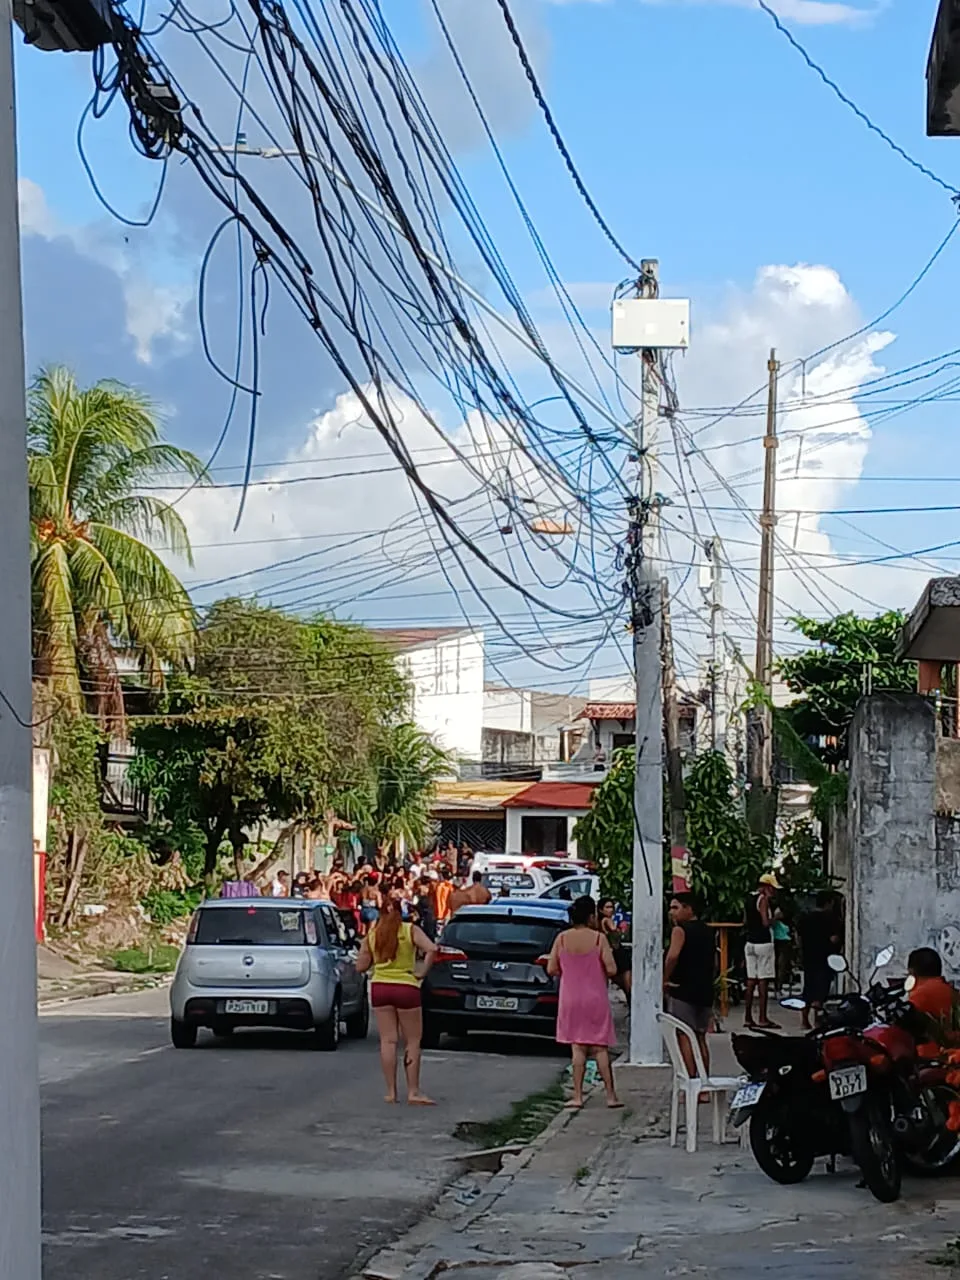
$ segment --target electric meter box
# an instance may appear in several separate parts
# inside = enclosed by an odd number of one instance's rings
[[[612,311],[612,346],[619,351],[633,351],[639,349],[686,349],[689,345],[689,299],[676,299],[623,298],[614,300]]]

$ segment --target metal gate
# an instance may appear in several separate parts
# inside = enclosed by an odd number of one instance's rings
[[[475,851],[484,850],[503,852],[505,848],[505,831],[506,825],[504,820],[478,819],[441,819],[439,826],[439,843],[441,847],[452,841],[458,846],[465,844]]]

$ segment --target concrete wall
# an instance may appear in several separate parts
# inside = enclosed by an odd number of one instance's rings
[[[857,973],[866,978],[874,953],[890,941],[897,950],[892,972],[903,972],[908,951],[917,946],[932,945],[939,950],[952,977],[960,977],[960,821],[951,814],[937,815],[939,737],[934,709],[923,697],[905,694],[880,694],[861,699],[850,730],[850,773],[847,818],[849,857],[848,954]],[[949,751],[941,753],[947,766]]]

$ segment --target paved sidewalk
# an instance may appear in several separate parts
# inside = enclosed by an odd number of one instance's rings
[[[81,966],[42,945],[37,948],[37,1003],[41,1007],[109,994],[138,991],[161,985],[170,980],[168,975],[138,975],[112,970],[102,970]]]
[[[426,1280],[460,1271],[471,1280],[588,1280],[651,1280],[655,1277],[709,1276],[711,1280],[848,1280],[874,1280],[878,1273],[891,1280],[954,1274],[927,1268],[926,1261],[960,1232],[960,1179],[905,1183],[904,1198],[895,1205],[881,1205],[857,1185],[858,1175],[851,1164],[828,1176],[821,1161],[809,1179],[798,1187],[781,1187],[768,1180],[735,1141],[718,1148],[709,1141],[709,1108],[701,1107],[699,1152],[692,1155],[667,1143],[668,1071],[621,1068],[618,1079],[628,1109],[611,1113],[595,1093],[584,1112],[559,1116],[537,1143],[487,1182],[472,1174],[462,1177],[432,1215],[389,1250],[375,1257],[361,1274],[371,1280]]]

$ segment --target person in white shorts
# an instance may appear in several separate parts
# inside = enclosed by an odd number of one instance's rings
[[[772,897],[781,887],[773,872],[761,875],[756,893],[748,898],[745,907],[745,922],[746,938],[744,955],[746,968],[745,1011],[744,1026],[750,1028],[777,1029],[778,1025],[768,1018],[768,996],[770,983],[776,979],[776,957],[772,929],[773,922]],[[753,1007],[755,992],[758,999],[758,1020],[754,1022]]]

